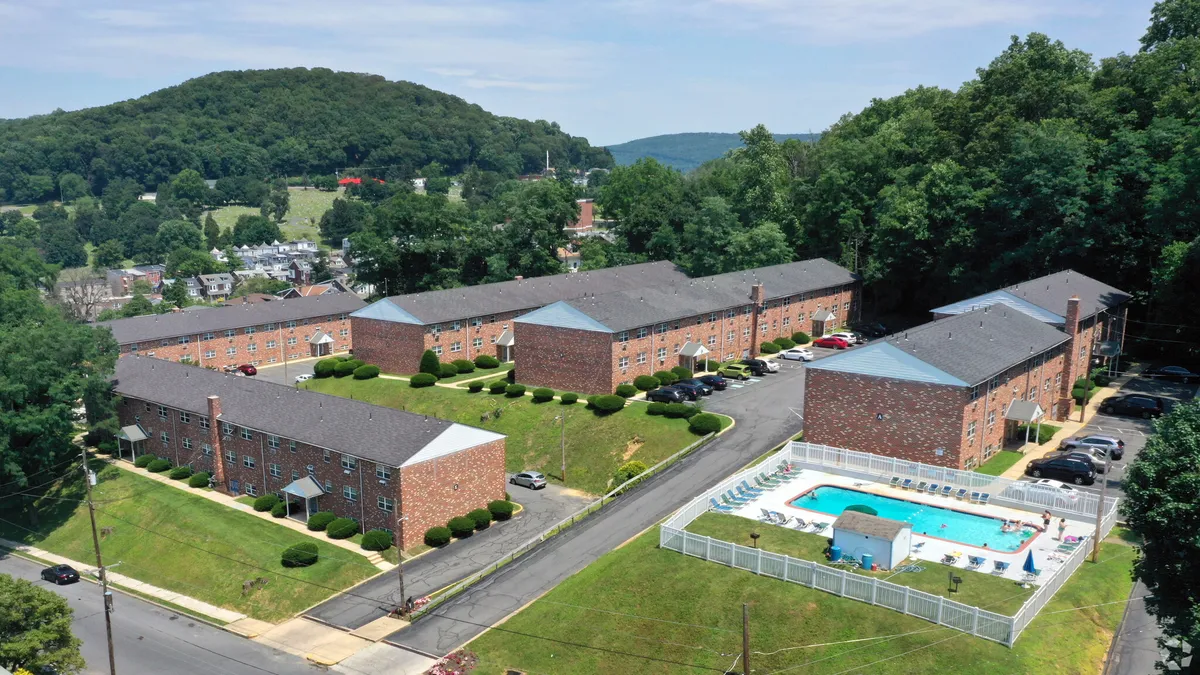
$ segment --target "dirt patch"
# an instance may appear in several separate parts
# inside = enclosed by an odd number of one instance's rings
[[[646,443],[639,436],[635,435],[631,440],[627,442],[626,448],[622,455],[623,461],[627,461]]]

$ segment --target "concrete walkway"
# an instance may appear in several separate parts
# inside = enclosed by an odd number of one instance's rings
[[[107,577],[110,582],[123,588],[194,611],[200,614],[225,623],[230,623],[245,619],[246,615],[209,604],[205,602],[137,580],[109,570]],[[76,569],[81,575],[88,574],[98,578],[98,573],[96,568],[35,547],[0,538],[0,545],[41,560],[54,564],[66,564]]]

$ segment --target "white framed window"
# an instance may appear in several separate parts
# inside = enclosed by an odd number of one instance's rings
[[[188,336],[182,336],[178,338],[178,344],[189,344],[190,342],[190,337]]]
[[[707,342],[710,347],[716,345],[716,343],[717,339],[715,335],[710,335],[708,338]]]
[[[790,317],[784,317],[782,321],[782,324],[785,328],[789,326],[791,321]]]
[[[190,424],[191,416],[189,412],[180,411],[179,416],[179,421],[184,424]]]
[[[234,427],[232,424],[223,421],[221,424],[222,434],[226,436],[231,436],[234,432]]]
[[[237,459],[237,455],[235,451],[231,450],[227,450],[225,453],[225,458],[227,462],[232,464],[236,463]]]
[[[376,464],[376,478],[383,480],[388,480],[391,476],[390,467],[384,465]]]
[[[752,310],[751,306],[748,305],[743,307],[743,315],[747,316],[751,314]]]
[[[668,324],[663,323],[656,326],[656,333],[660,334],[664,334],[669,330]]]
[[[276,477],[281,477],[282,474],[280,465],[272,462],[269,466],[269,472],[271,476]]]
[[[292,470],[291,475],[291,480],[298,480],[300,477],[300,472],[297,470]]]
[[[296,328],[297,324],[298,323],[294,320],[290,320],[286,322],[286,326],[288,329],[292,329]]]
[[[242,427],[240,431],[241,438],[245,440],[253,440],[253,435],[250,429],[246,428],[247,427]]]
[[[1027,400],[1034,401],[1037,397],[1037,386],[1033,385],[1029,390]]]
[[[971,388],[969,400],[973,401],[978,399],[979,395],[979,386],[977,385]]]
[[[169,415],[169,411],[165,406],[159,405],[158,408],[158,414],[160,418],[164,419],[168,419]]]
[[[331,463],[331,451],[326,449],[327,450],[323,450],[323,463]]]
[[[647,353],[643,351],[638,353],[637,358],[637,364],[641,365],[647,363]]]
[[[1055,379],[1055,385],[1056,387],[1061,386],[1062,379],[1062,375],[1061,372],[1056,374]]]
[[[274,449],[278,449],[280,446],[280,440],[278,436],[272,435],[268,435],[267,440],[268,447]]]
[[[266,348],[271,349],[275,348],[277,346],[277,342],[274,340],[268,340],[266,343]]]
[[[657,351],[657,357],[660,362],[666,359],[667,353],[667,347],[660,347]]]
[[[637,330],[637,338],[645,338],[647,335],[647,328],[642,327]]]
[[[257,345],[256,343],[252,343],[247,346],[248,352],[252,353],[256,353],[257,351]]]
[[[297,452],[297,445],[295,440],[289,440],[289,451],[293,453]]]
[[[629,364],[629,357],[625,356],[621,356],[618,363],[619,368],[624,369],[628,368]]]
[[[257,491],[254,485],[246,483],[245,487],[245,491],[247,495],[252,496],[257,496]]]
[[[473,338],[473,348],[477,349],[481,349],[483,346],[483,338]]]
[[[736,339],[735,338],[735,333],[732,331],[730,331],[727,336],[727,340],[731,342]]]
[[[377,496],[377,505],[380,510],[389,513],[393,512],[394,508],[394,500],[383,496]]]
[[[327,479],[324,483],[323,487],[324,491],[328,494],[333,494],[333,486],[332,481]]]
[[[973,421],[968,424],[967,433],[967,440],[968,444],[972,444],[974,442],[976,434],[976,422]]]
[[[462,351],[462,343],[456,341],[451,344],[451,353],[457,353]]]
[[[621,331],[618,335],[618,341],[622,343],[627,343],[629,339],[629,335],[628,331]]]
[[[213,449],[211,444],[206,443],[202,445],[202,453],[207,456],[211,456],[213,453]]]
[[[709,315],[709,319],[708,319],[710,323],[714,323],[717,319],[717,313],[712,311]]]
[[[748,327],[744,327],[743,330],[743,337],[745,338],[749,337],[750,333],[750,328]]]
[[[209,429],[210,427],[209,418],[206,416],[200,416],[198,420],[198,426],[202,429]]]
[[[183,448],[188,450],[192,449],[193,445],[191,439],[187,437],[182,437],[182,444]]]
[[[341,461],[341,465],[343,469],[352,470],[356,469],[357,461],[355,457],[347,455],[342,455]]]
[[[237,347],[227,347],[226,351],[226,355],[228,356],[232,356],[236,355],[237,351]]]
[[[235,337],[236,331],[233,329],[229,329],[224,331],[224,333],[225,337],[230,338],[231,338]]]
[[[351,501],[357,501],[358,497],[358,492],[357,488],[350,486],[343,486],[343,496],[346,500]]]
[[[1044,391],[1049,391],[1050,387],[1050,378],[1046,378],[1044,381]]]
[[[252,335],[256,333],[256,327],[252,326],[249,326],[244,329],[244,334],[247,335]]]
[[[216,357],[216,350],[206,350],[204,353],[204,358],[208,359],[212,359]]]
[[[169,444],[170,440],[169,434],[165,431],[160,433],[160,438],[163,444],[165,445]]]
[[[292,346],[296,345],[297,343],[297,338],[293,336],[287,339],[287,345]]]
[[[436,355],[440,357],[443,352],[442,346],[438,345],[434,345],[431,351]]]
[[[493,335],[492,337],[491,335],[490,342],[491,344],[495,344],[497,342],[498,336]]]
[[[452,326],[451,330],[453,331],[457,331],[461,330],[462,324],[458,321],[454,321],[453,323],[452,321]]]
[[[442,330],[440,324],[435,324],[430,327],[430,332],[435,338],[439,337]]]
[[[256,464],[254,457],[250,455],[243,455],[243,466],[247,468],[254,468]]]
[[[987,424],[989,428],[993,427],[995,423],[996,416],[996,412],[993,410],[988,412],[987,420]]]
[[[482,317],[471,318],[470,322],[473,327],[478,328],[482,326]]]
[[[339,332],[340,336],[344,338],[348,336],[349,334],[349,329],[345,328],[341,328]]]
[[[215,334],[211,332],[207,332],[203,334],[202,339],[208,341],[206,340],[211,340],[215,339]]]

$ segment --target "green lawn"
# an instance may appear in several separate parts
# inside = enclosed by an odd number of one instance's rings
[[[563,405],[558,400],[535,404],[530,396],[516,398],[444,387],[411,388],[407,381],[383,379],[357,380],[350,378],[311,379],[304,385],[310,389],[418,413],[431,415],[507,434],[507,467],[509,471],[538,470],[557,482],[560,478],[560,426],[554,417],[566,413],[567,486],[595,494],[605,492],[616,469],[624,462],[636,459],[650,466],[691,444],[700,438],[690,431],[686,420],[647,415],[643,406],[631,406],[612,415],[600,416],[587,409],[582,401],[573,405]],[[480,414],[502,409],[501,418],[481,423]]]
[[[750,605],[751,650],[766,652],[817,644],[921,632],[885,640],[796,649],[758,657],[751,665],[757,673],[786,671],[798,675],[876,674],[881,675],[941,674],[1000,675],[1026,674],[1095,675],[1130,592],[1133,549],[1117,544],[1102,545],[1101,565],[1085,564],[1023,634],[1012,649],[886,609],[657,548],[657,528],[583,569],[518,614],[468,645],[481,659],[473,675],[502,675],[507,668],[559,675],[649,673],[660,675],[691,675],[703,669],[728,669],[741,646],[741,604]],[[622,654],[652,657],[654,662]],[[1113,604],[1070,611],[1103,603]]]
[[[1023,454],[1015,451],[1002,450],[990,458],[981,466],[974,471],[978,473],[994,476],[999,476],[1005,471],[1010,468],[1020,460]]]
[[[492,369],[477,368],[473,371],[469,373],[460,373],[452,377],[439,379],[439,383],[444,384],[451,384],[465,380],[480,378],[489,378],[483,381],[487,382],[504,377],[507,372],[513,368],[515,364],[512,361],[507,363],[502,363],[499,367]],[[403,374],[402,377],[411,377],[413,374]]]
[[[113,527],[113,531],[100,542],[105,561],[127,576],[267,621],[280,621],[379,571],[362,556],[164,484],[97,462],[99,482],[94,491],[97,502],[97,528]],[[84,563],[94,559],[87,507],[77,501],[84,493],[82,481],[72,478],[70,482],[56,486],[39,505],[37,524],[32,523],[24,512],[10,508],[0,515],[0,536],[27,543]],[[284,569],[279,562],[283,548],[302,541],[318,541],[320,561],[310,568]],[[267,578],[267,586],[242,596],[242,581]]]
[[[859,569],[850,570],[856,573],[894,583],[963,603],[1010,615],[1016,612],[1033,591],[1024,589],[1014,581],[959,568],[954,571],[964,580],[955,594],[948,591],[947,575],[948,567],[926,561],[909,560],[925,569],[921,572],[908,572],[897,574],[885,571],[873,573]],[[750,532],[759,533],[758,547],[765,550],[807,560],[826,563],[824,552],[830,542],[828,538],[815,534],[799,532],[791,528],[756,522],[740,516],[717,513],[705,513],[685,528],[694,533],[745,546],[751,546]]]
[[[334,200],[341,195],[342,191],[328,192],[312,189],[305,190],[291,189],[289,193],[289,210],[281,227],[282,232],[288,240],[306,238],[312,240],[319,240],[318,223],[325,212],[331,207]],[[259,215],[259,209],[255,207],[235,206],[226,206],[212,212],[215,220],[222,229],[232,228],[239,216],[244,214]]]

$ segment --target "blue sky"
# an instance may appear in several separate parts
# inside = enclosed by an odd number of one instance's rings
[[[600,145],[680,131],[737,131],[761,122],[776,132],[820,131],[846,113],[861,110],[872,98],[892,96],[919,84],[956,88],[1006,47],[1010,35],[1040,31],[1098,58],[1136,50],[1154,0],[598,0],[587,2],[528,0],[410,0],[334,2],[327,0],[0,0],[0,118],[76,109],[131,98],[216,70],[302,66],[321,66],[413,81],[460,96],[498,114],[558,121],[565,130]]]

